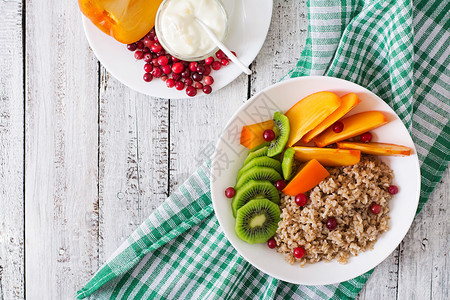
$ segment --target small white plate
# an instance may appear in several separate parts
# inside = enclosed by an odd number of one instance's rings
[[[357,84],[340,79],[329,77],[312,76],[286,80],[269,87],[254,96],[241,107],[232,117],[222,134],[217,144],[212,163],[211,184],[212,201],[217,218],[226,236],[233,246],[247,261],[260,270],[274,277],[291,283],[309,285],[321,285],[332,284],[348,280],[358,276],[372,269],[388,257],[399,244],[406,234],[413,220],[418,204],[420,192],[420,174],[419,163],[414,144],[405,126],[392,109],[381,99],[373,93]],[[390,229],[380,236],[373,249],[350,258],[348,264],[344,265],[340,264],[335,260],[329,263],[321,262],[314,264],[308,264],[302,268],[297,265],[291,265],[285,261],[283,255],[267,247],[266,243],[260,244],[249,244],[239,239],[234,230],[235,220],[233,216],[230,201],[224,194],[224,190],[230,186],[234,186],[237,173],[249,151],[240,144],[240,133],[243,125],[251,124],[271,119],[275,111],[285,112],[298,101],[308,95],[320,91],[333,91],[339,96],[352,92],[356,93],[362,101],[348,115],[363,111],[376,110],[382,111],[388,116],[390,123],[371,131],[375,141],[398,144],[410,147],[413,151],[411,156],[405,157],[384,156],[380,158],[394,170],[394,183],[399,186],[399,192],[390,202]]]
[[[142,93],[155,97],[175,99],[188,97],[184,91],[179,91],[173,88],[169,89],[162,80],[154,80],[149,83],[143,81],[144,70],[143,72],[144,61],[137,61],[134,57],[133,52],[129,51],[125,45],[120,43],[97,28],[90,20],[83,16],[83,24],[88,41],[95,55],[106,69],[110,73],[120,81],[131,88]],[[227,0],[222,0],[229,16],[229,33],[225,45],[237,53],[240,60],[247,66],[253,61],[259,52],[263,44],[267,34],[271,20],[273,0],[247,0],[243,1]],[[229,65],[213,73],[214,81],[213,88],[213,92],[223,88],[239,76],[242,72],[235,64],[231,63]]]

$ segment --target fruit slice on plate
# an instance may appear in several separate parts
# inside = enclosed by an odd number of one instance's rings
[[[236,219],[235,230],[236,233],[239,238],[248,243],[252,244],[265,242],[275,234],[280,220],[280,215],[281,213],[278,205],[266,199],[256,199],[250,201],[238,210]]]
[[[105,33],[113,37],[119,42],[127,44],[134,43],[146,35],[155,24],[155,17],[159,6],[162,0],[123,0],[119,1],[103,0],[78,0],[79,6],[83,14],[87,17],[101,30]]]
[[[254,166],[246,171],[237,181],[235,186],[235,190],[237,190],[250,180],[266,180],[271,182],[274,183],[277,181],[282,179],[282,178],[279,172],[278,173],[275,169],[268,167],[258,166]]]
[[[295,161],[294,157],[295,151],[293,148],[287,148],[284,153],[282,164],[281,164],[283,176],[285,180],[290,180],[294,174],[295,165]]]
[[[273,130],[275,134],[275,139],[271,141],[269,147],[267,155],[270,157],[273,157],[281,153],[284,149],[288,140],[290,132],[290,123],[289,118],[279,112],[275,112],[273,120],[274,120]]]
[[[353,165],[359,163],[361,151],[357,150],[338,149],[328,148],[306,147],[292,147],[295,151],[295,159],[302,162],[306,162],[315,159],[321,164],[325,166],[336,167]]]
[[[358,104],[361,100],[360,101],[355,93],[349,93],[340,98],[342,102],[340,106],[330,115],[318,125],[302,137],[301,142],[306,143],[310,142],[312,139],[321,133],[333,124],[340,119]]]
[[[269,157],[263,156],[260,157],[257,157],[248,162],[248,163],[239,170],[237,177],[236,182],[238,182],[240,178],[246,171],[255,166],[259,166],[268,167],[276,170],[280,175],[282,171],[281,164],[278,160]]]
[[[274,123],[272,119],[267,121],[250,125],[243,126],[241,133],[240,142],[241,144],[249,149],[251,149],[265,142],[263,135],[264,131],[268,129],[272,129]]]
[[[324,91],[309,95],[298,102],[285,113],[290,121],[291,130],[287,145],[290,147],[298,141],[308,132],[313,129],[323,121],[341,105],[341,100],[335,93]]]
[[[399,145],[386,143],[379,143],[375,142],[369,143],[347,142],[338,142],[337,144],[338,148],[347,149],[353,149],[361,151],[363,153],[375,155],[396,156],[409,156],[411,153],[411,148]]]
[[[268,146],[264,146],[254,151],[251,151],[248,155],[246,159],[245,159],[243,164],[244,166],[252,160],[257,157],[262,157],[267,156],[268,148]]]
[[[231,204],[233,212],[233,216],[236,217],[237,210],[249,201],[256,198],[265,198],[277,204],[280,202],[279,192],[271,182],[267,181],[259,181],[251,180],[243,185],[236,193],[232,200]]]
[[[348,117],[341,120],[343,127],[342,131],[338,132],[334,132],[331,126],[318,136],[313,139],[318,147],[322,147],[351,138],[373,129],[381,126],[389,122],[383,113],[379,111],[366,111]]]
[[[300,170],[283,190],[283,193],[290,196],[294,196],[300,193],[304,193],[308,191],[313,188],[329,175],[329,173],[316,159],[312,159],[303,166]]]

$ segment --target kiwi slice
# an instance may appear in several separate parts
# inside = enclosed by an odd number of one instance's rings
[[[253,159],[257,157],[266,156],[267,156],[268,148],[268,146],[263,146],[263,147],[249,153],[246,159],[245,159],[243,164],[244,166]]]
[[[285,180],[291,180],[292,176],[294,175],[295,161],[294,157],[295,153],[295,150],[290,147],[285,150],[282,163],[282,170],[283,176]]]
[[[290,131],[290,125],[289,120],[286,116],[279,112],[275,112],[273,117],[274,121],[273,131],[274,131],[276,138],[272,141],[270,143],[268,151],[267,156],[273,157],[281,153],[284,149],[287,143],[289,137]]]
[[[277,204],[281,203],[280,202],[280,196],[278,191],[273,184],[269,181],[262,181],[250,180],[237,190],[235,195],[232,200],[231,204],[233,212],[233,216],[236,217],[237,210],[243,206],[248,202],[253,199],[258,198],[265,198]]]
[[[270,142],[265,142],[259,145],[254,147],[255,148],[250,149],[249,153],[250,152],[253,152],[266,146],[269,146],[270,144]]]
[[[237,181],[235,186],[235,190],[238,190],[242,185],[251,180],[267,180],[271,182],[273,184],[278,180],[282,180],[282,177],[279,172],[278,173],[275,169],[268,167],[259,166],[255,166],[245,171],[245,172]]]
[[[246,171],[255,166],[260,166],[269,167],[275,169],[278,173],[282,174],[282,169],[281,164],[278,160],[264,156],[260,156],[262,157],[257,157],[248,162],[248,163],[239,170],[237,177],[236,182],[238,182],[240,178]]]
[[[265,242],[275,234],[277,230],[281,212],[278,205],[266,199],[256,199],[250,201],[238,210],[236,219],[235,230],[236,233],[239,238],[248,243],[252,244]]]

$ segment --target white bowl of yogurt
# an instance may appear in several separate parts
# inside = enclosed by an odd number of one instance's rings
[[[191,61],[197,61],[202,60],[210,56],[218,49],[216,45],[206,32],[196,20],[197,18],[204,22],[211,30],[219,40],[223,41],[226,39],[228,31],[228,17],[227,12],[220,0],[164,0],[160,6],[156,15],[155,28],[159,41],[165,50],[174,56],[182,60]]]

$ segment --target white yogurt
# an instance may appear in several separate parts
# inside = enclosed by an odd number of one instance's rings
[[[208,54],[216,48],[215,44],[210,38],[195,18],[202,20],[215,34],[221,41],[225,38],[227,26],[227,18],[225,10],[219,1],[215,0],[167,0],[160,9],[157,24],[157,31],[158,37],[162,45],[170,53],[183,59],[188,58],[197,58],[202,57]]]

